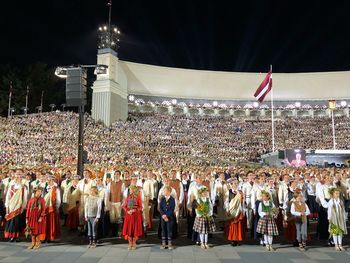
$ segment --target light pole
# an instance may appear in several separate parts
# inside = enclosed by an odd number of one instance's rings
[[[9,118],[12,114],[11,113],[11,108],[12,94],[12,81],[10,81],[10,88],[9,95],[8,110],[8,116]]]
[[[334,111],[336,108],[336,101],[334,100],[329,100],[329,109],[331,110],[332,126],[333,145],[333,150],[337,149],[336,148],[336,144],[335,129],[334,115]]]
[[[56,106],[55,104],[50,104],[49,106],[51,109],[51,113],[53,111]]]
[[[25,116],[27,116],[28,107],[28,103],[29,89],[29,85],[27,85],[26,99],[25,110]]]
[[[62,110],[63,112],[65,110],[66,104],[61,104]]]

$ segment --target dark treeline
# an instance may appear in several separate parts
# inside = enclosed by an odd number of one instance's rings
[[[65,79],[60,79],[54,75],[55,67],[51,67],[44,63],[34,63],[36,64],[22,65],[12,65],[8,64],[4,65],[0,65],[0,116],[7,116],[8,112],[8,105],[11,82],[12,84],[12,96],[11,107],[15,108],[15,115],[24,113],[22,109],[25,105],[25,102],[27,90],[27,86],[29,86],[28,106],[29,110],[28,113],[32,113],[37,112],[36,107],[41,105],[41,93],[43,92],[43,112],[51,110],[49,106],[51,104],[55,104],[57,109],[62,109],[61,105],[65,103]],[[92,90],[88,88],[88,104],[86,110],[90,113],[91,105],[91,96]],[[88,81],[90,88],[93,80],[89,78]],[[70,110],[76,110],[74,109],[69,109]]]

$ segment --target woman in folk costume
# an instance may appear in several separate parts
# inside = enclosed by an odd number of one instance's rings
[[[287,190],[288,190],[288,197],[287,206],[284,212],[284,222],[283,220],[284,228],[284,236],[286,240],[292,242],[294,246],[298,246],[297,238],[296,233],[295,218],[291,213],[291,204],[295,201],[294,198],[295,193],[301,193],[301,190],[297,188],[297,182],[293,179],[290,183],[290,185]]]
[[[22,183],[22,170],[17,170],[15,174],[15,178],[8,186],[5,203],[6,211],[5,220],[6,218],[6,223],[4,233],[5,238],[10,238],[11,242],[17,241],[17,239],[22,235],[25,228],[25,214],[22,212],[25,210],[27,203],[27,196],[28,190]]]
[[[227,183],[225,179],[225,175],[223,172],[219,173],[219,177],[215,182],[213,189],[213,197],[217,210],[217,216],[218,222],[222,222],[222,226],[223,228],[223,223],[226,217],[226,212],[224,208],[224,204],[227,202],[228,198],[228,192],[229,188]]]
[[[38,249],[41,243],[40,240],[40,235],[44,234],[46,230],[45,213],[45,200],[41,197],[43,188],[39,187],[33,189],[33,196],[28,202],[26,216],[26,221],[27,227],[29,227],[31,231],[32,238],[32,242],[28,249]]]
[[[260,174],[252,189],[251,198],[251,206],[253,210],[253,214],[254,216],[252,234],[254,237],[254,239],[260,239],[260,245],[264,245],[264,240],[261,235],[256,231],[259,219],[258,207],[261,202],[262,198],[262,192],[266,190],[265,178],[265,174]]]
[[[343,236],[347,234],[346,218],[346,214],[344,204],[340,197],[341,189],[337,188],[331,188],[330,191],[331,198],[328,203],[328,210],[327,210],[329,225],[328,230],[333,239],[336,251],[345,251],[344,247],[342,246],[342,242]]]
[[[54,180],[55,177],[49,171],[47,174],[47,185],[45,190],[44,188],[44,194],[46,214],[46,234],[41,235],[40,239],[49,242],[60,236],[59,208],[61,203],[61,199],[60,190]]]
[[[205,249],[209,249],[208,242],[208,237],[209,233],[211,233],[215,232],[215,224],[213,218],[213,206],[210,198],[208,189],[204,186],[198,190],[199,196],[200,196],[196,203],[198,203],[195,210],[196,210],[196,216],[195,221],[193,226],[193,230],[199,234],[201,244],[201,248]]]
[[[64,188],[63,199],[62,201],[65,206],[67,211],[67,215],[66,226],[71,230],[75,230],[78,228],[79,224],[79,209],[80,203],[81,193],[78,187],[79,177],[78,175],[75,175],[70,183]]]
[[[109,230],[110,223],[110,219],[106,212],[106,188],[103,182],[103,179],[101,175],[95,178],[96,184],[95,182],[98,191],[98,195],[101,201],[101,208],[100,217],[98,221],[97,234],[97,241],[98,243],[101,238],[107,237]]]
[[[229,219],[226,222],[225,233],[228,240],[232,242],[232,246],[237,246],[238,242],[242,241],[246,239],[246,235],[247,223],[245,215],[245,205],[244,196],[242,191],[238,190],[238,180],[231,180],[231,188],[229,191],[229,203],[225,205],[227,211],[227,215]]]
[[[124,201],[123,207],[125,214],[124,224],[123,227],[122,236],[129,242],[128,249],[132,250],[136,249],[136,242],[139,237],[143,235],[143,225],[142,204],[142,200],[141,193],[139,189],[136,185],[130,185],[128,188],[128,193]]]
[[[305,251],[306,246],[307,234],[307,216],[311,215],[310,214],[310,211],[306,203],[302,194],[302,193],[297,191],[294,195],[294,202],[292,202],[290,210],[291,214],[295,217],[294,218],[296,230],[296,237],[299,244],[299,248],[301,251]]]
[[[273,202],[272,201],[268,192],[264,191],[263,190],[261,194],[262,196],[262,200],[259,204],[258,210],[259,218],[257,229],[256,231],[264,236],[264,241],[266,248],[267,251],[272,251],[274,250],[272,246],[273,238],[273,236],[277,236],[279,234],[275,220],[278,214],[279,210],[275,207]]]

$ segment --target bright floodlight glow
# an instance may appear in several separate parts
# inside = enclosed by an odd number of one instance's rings
[[[347,102],[346,101],[342,101],[341,100],[340,105],[343,107],[347,106]]]
[[[295,106],[299,108],[300,106],[301,108],[301,102],[295,102]]]
[[[259,103],[255,101],[254,103],[253,101],[253,107],[256,108],[259,106]]]
[[[67,69],[62,67],[57,67],[55,71],[55,75],[58,77],[63,78],[67,78]]]
[[[171,103],[174,105],[178,104],[177,103],[177,100],[176,99],[172,99]]]
[[[130,95],[129,98],[130,101],[134,101],[135,99],[134,95]]]
[[[214,107],[217,107],[218,106],[218,102],[217,101],[213,101],[213,103],[212,103]]]
[[[103,29],[106,30],[107,30],[107,26],[104,26]]]

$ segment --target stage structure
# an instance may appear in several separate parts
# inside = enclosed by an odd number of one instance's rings
[[[111,24],[111,1],[109,7],[109,21],[108,25],[100,26],[98,30],[98,45],[97,64],[107,65],[108,69],[105,74],[97,75],[97,78],[93,85],[92,106],[92,116],[94,120],[103,122],[107,126],[111,125],[114,121],[121,120],[126,121],[128,113],[127,88],[127,78],[122,68],[120,67],[117,52],[119,45],[119,40],[120,32],[118,28]]]

